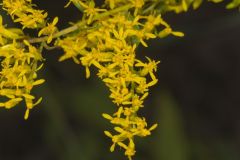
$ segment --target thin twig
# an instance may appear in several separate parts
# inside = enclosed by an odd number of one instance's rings
[[[83,26],[87,24],[87,22],[88,21],[84,20],[82,21],[81,21],[70,27],[64,29],[60,31],[53,35],[53,38],[56,38],[70,33],[75,31],[79,29]],[[133,5],[129,4],[122,6],[118,8],[111,10],[110,11],[99,14],[94,17],[93,16],[93,21],[109,16],[122,11],[127,10],[133,7]],[[34,38],[28,39],[29,43],[38,43],[42,42],[47,41],[48,37],[49,36],[43,36],[45,37]]]

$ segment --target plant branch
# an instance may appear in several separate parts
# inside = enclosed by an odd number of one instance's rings
[[[87,20],[83,20],[83,21],[78,22],[74,25],[70,27],[64,29],[60,31],[53,35],[53,38],[57,38],[58,37],[63,36],[70,33],[75,31],[79,29],[83,26],[87,24]],[[93,17],[93,21],[98,20],[105,17],[112,15],[119,12],[127,10],[133,7],[134,6],[130,4],[126,4],[128,5],[125,5],[115,9],[102,13],[98,14],[97,15]],[[38,43],[42,42],[47,41],[48,37],[49,36],[45,36],[43,37],[35,38],[31,38],[28,40],[30,44],[31,43]]]

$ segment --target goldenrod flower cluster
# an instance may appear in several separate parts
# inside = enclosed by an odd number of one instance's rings
[[[41,98],[35,102],[35,96],[31,95],[31,91],[33,87],[40,84],[44,82],[43,78],[37,80],[37,71],[43,66],[38,64],[43,60],[40,52],[26,40],[23,41],[23,43],[19,43],[14,39],[20,38],[23,34],[21,30],[15,29],[9,29],[5,28],[1,23],[0,25],[0,35],[1,39],[0,46],[1,68],[0,75],[0,93],[1,97],[4,97],[5,101],[0,103],[0,107],[5,107],[7,110],[17,105],[20,101],[25,101],[27,109],[24,118],[27,119],[29,114],[29,110],[31,109],[41,101]],[[0,22],[2,22],[2,18],[0,15]]]
[[[145,1],[124,1],[123,5],[130,4],[126,6],[130,9],[110,15],[106,18],[101,18],[94,21],[93,17],[99,16],[97,11],[105,12],[103,10],[97,9],[93,9],[94,3],[93,1],[83,3],[82,1],[74,1],[83,6],[83,11],[86,23],[82,28],[82,32],[57,41],[56,45],[64,49],[65,53],[59,60],[61,61],[66,59],[71,58],[77,63],[83,65],[86,69],[86,77],[90,78],[90,67],[93,66],[98,69],[98,77],[104,82],[111,92],[110,97],[114,103],[118,106],[117,112],[112,115],[107,114],[103,114],[103,117],[107,119],[117,127],[113,128],[117,131],[114,135],[108,131],[105,131],[105,134],[112,139],[113,144],[110,150],[114,151],[115,146],[117,145],[125,149],[125,155],[129,157],[130,160],[135,153],[135,149],[134,140],[135,136],[145,137],[151,134],[151,130],[155,129],[157,125],[156,124],[149,128],[147,126],[146,119],[137,115],[138,110],[144,106],[143,104],[144,100],[149,94],[149,88],[157,83],[157,79],[155,75],[159,61],[152,60],[148,57],[146,57],[147,61],[144,62],[136,58],[136,49],[138,45],[148,46],[146,40],[156,38],[164,34],[166,35],[171,33],[178,36],[183,36],[182,33],[172,31],[169,25],[163,20],[159,14],[152,13],[148,15],[138,14]],[[118,7],[118,3],[113,3],[111,8]],[[161,30],[157,29],[158,26],[164,27]],[[91,12],[88,9],[92,7]],[[91,27],[87,25],[90,23]]]
[[[47,13],[42,10],[34,9],[34,5],[32,4],[32,0],[3,0],[2,7],[3,5],[3,9],[7,11],[11,16],[15,23],[16,22],[20,22],[23,26],[25,28],[37,28],[41,27],[45,25],[45,18],[47,17]]]
[[[0,80],[0,95],[5,98],[5,102],[0,102],[0,107],[4,107],[8,109],[16,106],[23,100],[26,104],[26,110],[24,118],[27,119],[29,114],[29,110],[41,102],[41,98],[35,101],[35,96],[31,94],[33,87],[37,85],[42,84],[45,80],[37,78],[37,71],[41,69],[43,65],[42,48],[46,49],[59,47],[63,49],[64,53],[59,59],[60,62],[71,58],[76,64],[84,65],[86,72],[86,78],[90,78],[92,66],[98,69],[97,75],[105,84],[109,88],[111,101],[117,106],[115,113],[111,114],[105,113],[101,115],[106,119],[114,126],[112,131],[104,131],[105,135],[112,139],[112,143],[110,150],[112,153],[117,145],[125,150],[125,154],[130,160],[135,154],[135,136],[144,137],[150,135],[152,130],[156,129],[157,123],[149,127],[144,117],[140,116],[138,112],[144,105],[144,101],[149,94],[149,88],[155,85],[159,81],[156,77],[157,66],[160,62],[151,58],[146,56],[146,60],[141,60],[136,57],[136,49],[140,45],[148,48],[148,39],[163,38],[170,35],[181,37],[185,35],[182,32],[174,31],[166,21],[162,18],[163,13],[173,11],[177,13],[186,11],[191,7],[197,9],[203,0],[106,0],[102,6],[96,6],[94,0],[69,0],[65,7],[67,7],[72,4],[76,6],[83,15],[80,21],[67,28],[60,31],[56,26],[59,19],[56,16],[52,22],[47,22],[47,12],[38,9],[32,2],[32,0],[3,0],[2,7],[10,15],[14,22],[18,22],[22,24],[22,29],[10,28],[6,28],[2,23],[2,17],[0,17],[0,55],[1,59]],[[38,37],[29,37],[24,34],[24,28],[36,29],[38,32]],[[231,9],[240,5],[240,0],[234,0],[227,7]],[[223,0],[209,0],[215,2],[219,2]]]
[[[32,5],[32,0],[3,0],[2,5],[3,9],[7,11],[7,12],[11,17],[14,21],[14,22],[18,22],[22,24],[24,30],[24,28],[37,29],[41,28],[41,30],[38,35],[39,36],[44,35],[48,35],[49,37],[47,41],[49,43],[51,42],[53,33],[56,33],[57,29],[55,26],[57,24],[58,20],[58,19],[56,16],[52,23],[50,23],[46,24],[46,20],[48,13],[43,10],[35,9],[35,5],[33,3]]]

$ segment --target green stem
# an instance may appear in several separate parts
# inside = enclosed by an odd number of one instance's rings
[[[75,31],[83,26],[87,24],[87,20],[82,20],[84,21],[81,21],[70,27],[64,29],[53,35],[53,38],[57,38],[64,35],[68,34]],[[93,17],[93,21],[98,20],[105,17],[112,15],[119,12],[127,10],[133,7],[133,5],[129,4],[122,6],[118,8],[112,10],[99,14],[97,14],[97,15]],[[28,39],[29,43],[38,43],[42,42],[47,41],[48,37],[49,36],[45,36],[45,37],[34,38]]]

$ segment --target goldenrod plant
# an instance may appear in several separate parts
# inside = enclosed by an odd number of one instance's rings
[[[150,135],[152,130],[156,128],[158,124],[154,124],[149,127],[144,117],[139,117],[138,112],[144,105],[144,100],[149,96],[149,88],[155,85],[159,81],[156,77],[157,65],[161,62],[148,57],[144,60],[136,59],[136,49],[140,45],[148,48],[148,39],[163,38],[170,35],[180,37],[184,37],[183,33],[172,29],[170,25],[163,19],[163,14],[172,11],[176,13],[185,12],[191,8],[196,9],[200,6],[203,0],[105,0],[101,6],[97,6],[94,0],[69,0],[64,7],[66,8],[70,5],[74,5],[82,14],[81,19],[77,22],[73,23],[67,28],[60,30],[56,27],[60,18],[56,17],[52,20],[49,20],[47,12],[39,9],[31,0],[3,0],[1,4],[2,8],[12,18],[13,22],[22,24],[22,28],[9,28],[4,23],[2,16],[0,16],[0,55],[1,59],[0,80],[0,95],[4,101],[0,103],[0,107],[8,109],[17,106],[21,102],[25,101],[26,109],[24,119],[28,119],[30,110],[41,102],[42,98],[37,98],[32,94],[32,90],[35,86],[42,85],[46,80],[39,78],[37,74],[46,60],[42,55],[43,49],[49,50],[50,49],[60,48],[65,52],[59,59],[60,62],[71,58],[75,63],[84,67],[86,72],[86,78],[89,78],[91,74],[91,68],[94,67],[98,69],[97,75],[105,84],[109,88],[111,101],[117,106],[115,114],[103,113],[102,116],[110,122],[114,126],[113,131],[104,131],[105,135],[113,140],[109,151],[113,152],[116,146],[123,148],[127,157],[131,160],[136,153],[135,146],[135,137],[144,137]],[[225,8],[237,8],[240,4],[240,0],[233,0]],[[30,35],[26,33],[26,29],[36,30],[38,35]],[[208,0],[217,3],[223,0]]]

